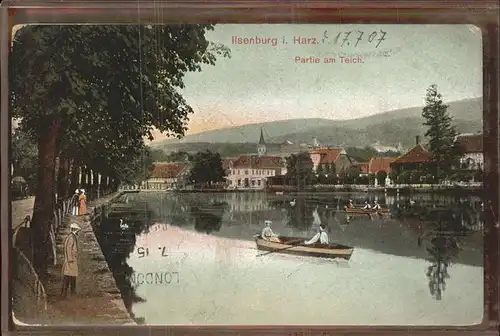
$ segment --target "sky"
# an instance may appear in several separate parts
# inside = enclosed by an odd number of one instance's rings
[[[436,83],[445,101],[451,101],[482,96],[482,39],[480,29],[471,25],[403,25],[371,24],[358,25],[322,24],[223,24],[215,26],[215,30],[207,33],[207,40],[224,44],[231,49],[231,59],[219,58],[214,66],[204,65],[201,72],[187,73],[184,80],[186,88],[181,91],[194,112],[190,117],[188,134],[245,124],[297,118],[352,119],[401,108],[423,105],[426,87]],[[249,38],[277,38],[277,44],[233,44],[232,37]],[[363,63],[341,63],[341,54],[360,56]],[[316,38],[317,44],[294,44],[295,37]],[[297,62],[296,58],[318,57],[320,63],[307,63]],[[352,31],[348,41],[341,45],[347,31]],[[337,59],[335,63],[324,63],[324,57]],[[155,142],[165,137],[155,131]],[[355,45],[361,31],[361,40]],[[340,36],[335,43],[335,38],[340,32]]]
[[[207,34],[209,40],[223,44],[231,49],[231,59],[219,58],[214,66],[204,66],[202,72],[188,73],[185,78],[186,88],[182,91],[187,101],[195,111],[190,117],[188,134],[243,124],[298,118],[352,119],[401,108],[423,105],[426,87],[436,83],[445,101],[451,101],[482,96],[482,40],[480,28],[470,25],[337,25],[311,24],[253,25],[227,24],[216,26],[216,30]],[[233,44],[232,36],[239,37],[277,38],[277,45],[267,44]],[[363,63],[341,63],[341,55],[361,56]],[[293,44],[296,37],[315,38],[318,44]],[[306,58],[319,57],[319,63],[307,63],[297,62],[296,57]],[[324,63],[324,57],[336,58],[336,63]],[[349,40],[341,45],[347,31],[352,31]],[[359,32],[364,32],[356,47]],[[156,134],[155,140],[162,140],[163,136]],[[340,33],[340,37],[335,44],[335,37]],[[284,37],[287,44],[282,43]]]

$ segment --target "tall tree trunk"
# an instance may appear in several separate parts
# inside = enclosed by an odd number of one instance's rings
[[[39,275],[44,278],[47,273],[47,268],[50,245],[50,239],[49,235],[51,223],[53,219],[54,195],[53,191],[54,185],[54,174],[56,150],[56,141],[60,132],[61,124],[61,119],[55,119],[52,123],[41,135],[39,140],[38,147],[39,164],[38,173],[38,183],[36,191],[32,224],[32,233],[34,249],[34,266]]]
[[[57,152],[56,153],[54,160],[53,177],[54,184],[53,182],[53,191],[54,195],[57,195],[57,190],[58,176],[59,164],[59,160]],[[56,150],[57,148],[57,142],[56,144]],[[57,199],[55,199],[55,202],[57,202]]]
[[[64,169],[65,173],[63,187],[62,193],[63,191],[64,198],[67,198],[71,196],[73,194],[69,192],[70,182],[70,159],[67,157],[65,157],[64,164]]]
[[[86,189],[88,190],[87,193],[87,197],[91,197],[92,193],[92,186],[91,169],[87,167],[86,174]]]
[[[93,182],[92,189],[95,193],[96,196],[94,197],[97,197],[97,191],[99,187],[98,182],[98,172],[94,170],[92,173],[93,173]]]
[[[71,165],[71,174],[70,178],[71,180],[70,185],[70,189],[68,193],[69,194],[73,194],[73,193],[79,186],[78,175],[79,177],[79,168],[78,161],[75,159],[73,159]]]
[[[62,153],[61,153],[59,157],[59,165],[57,181],[57,192],[58,196],[60,199],[64,199],[68,197],[68,188],[67,183],[68,185],[69,171],[69,165],[67,157]]]
[[[80,175],[79,181],[79,185],[81,189],[87,188],[86,187],[86,169],[84,165],[82,165],[80,166],[79,177]]]

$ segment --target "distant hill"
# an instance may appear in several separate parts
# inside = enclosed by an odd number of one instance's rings
[[[272,136],[280,136],[306,129],[312,129],[330,124],[334,125],[338,122],[334,120],[315,118],[317,119],[294,119],[261,123],[250,124],[198,133],[196,134],[188,135],[181,139],[170,139],[154,144],[155,147],[167,144],[190,143],[196,142],[201,143],[217,143],[230,142],[243,143],[247,142],[254,143],[259,140],[261,126],[264,130],[264,135],[266,139]]]
[[[400,109],[362,118],[347,120],[313,119],[297,119],[245,125],[189,135],[180,140],[172,139],[153,144],[152,147],[169,151],[181,149],[188,151],[191,147],[202,148],[214,147],[219,147],[223,143],[255,143],[259,140],[260,128],[264,127],[264,134],[267,142],[281,142],[286,141],[311,143],[313,137],[317,137],[320,143],[333,145],[354,146],[364,146],[378,141],[386,145],[396,145],[400,142],[406,148],[414,146],[416,134],[422,136],[426,130],[421,115],[422,107],[413,107]],[[474,133],[482,131],[482,98],[477,98],[448,102],[450,115],[454,117],[454,122],[460,133]]]

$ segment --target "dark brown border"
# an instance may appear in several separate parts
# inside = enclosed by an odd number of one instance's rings
[[[213,335],[217,334],[260,335],[277,334],[300,335],[327,335],[338,333],[353,335],[379,333],[386,335],[400,334],[431,335],[466,334],[498,335],[499,308],[499,258],[498,230],[499,206],[498,187],[500,182],[498,170],[499,156],[498,110],[499,46],[499,8],[498,1],[282,1],[187,1],[179,2],[113,1],[52,1],[6,0],[0,5],[1,77],[1,192],[2,274],[2,333],[7,331],[7,325],[10,321],[10,302],[8,272],[10,244],[10,209],[8,188],[9,174],[10,120],[8,111],[7,78],[6,74],[9,39],[11,29],[8,18],[11,13],[14,24],[25,23],[138,23],[159,23],[160,18],[166,23],[178,22],[191,23],[400,23],[462,23],[473,24],[481,28],[483,33],[484,108],[483,119],[485,166],[485,198],[490,201],[491,206],[485,228],[485,318],[481,325],[470,327],[443,327],[439,328],[421,327],[363,327],[277,326],[149,327],[132,326],[24,327],[8,333],[19,335],[46,334],[96,335],[105,334],[136,335],[140,334],[159,335]],[[160,9],[165,11],[158,15]]]

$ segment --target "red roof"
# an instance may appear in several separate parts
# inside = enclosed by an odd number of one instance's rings
[[[154,178],[174,178],[178,177],[178,176],[187,165],[187,163],[155,163],[154,165],[153,163],[153,168],[151,177]]]
[[[404,155],[399,157],[392,162],[392,164],[418,163],[424,163],[429,162],[432,156],[432,154],[423,148],[421,144],[417,145],[412,149]]]
[[[310,154],[320,154],[321,158],[319,164],[332,164],[336,162],[340,156],[343,151],[344,151],[343,148],[318,148],[320,149],[315,149],[310,152]]]
[[[483,138],[482,134],[477,134],[475,135],[459,135],[456,140],[457,144],[462,147],[466,154],[467,153],[479,153],[483,152]]]
[[[391,169],[390,164],[397,158],[391,157],[374,157],[372,158],[371,158],[368,164],[368,169],[369,173],[374,174],[378,173],[380,171],[385,171],[386,173],[390,173]]]
[[[275,169],[284,167],[285,163],[283,162],[281,157],[273,156],[253,156],[241,156],[234,161],[233,162],[233,168],[237,168],[266,169]]]

